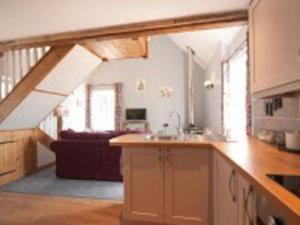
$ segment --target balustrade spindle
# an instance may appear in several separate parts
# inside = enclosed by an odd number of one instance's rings
[[[48,51],[51,47],[45,46],[46,47],[30,48],[13,50],[9,50],[4,52],[0,52],[0,103],[15,87],[30,71],[38,62]]]

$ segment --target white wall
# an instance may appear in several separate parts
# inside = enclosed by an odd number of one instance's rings
[[[37,166],[39,167],[47,165],[51,163],[54,163],[56,159],[55,158],[55,154],[44,146],[39,143],[37,145]]]
[[[67,97],[65,101],[61,104],[68,109],[68,115],[63,118],[63,129],[68,129],[68,128],[72,129],[76,131],[84,131],[86,128],[86,84],[82,83],[77,89],[73,91],[71,95]]]
[[[90,78],[90,83],[95,85],[100,84],[110,84],[116,82],[123,82],[123,98],[124,108],[139,107],[143,107],[147,108],[148,118],[151,128],[155,130],[161,129],[163,123],[168,122],[174,133],[174,128],[177,122],[175,118],[169,118],[169,115],[172,110],[177,110],[182,116],[182,121],[185,121],[185,112],[186,108],[185,93],[185,89],[187,69],[186,64],[187,63],[186,54],[166,36],[152,37],[149,43],[149,59],[132,59],[102,63]],[[171,86],[174,90],[174,95],[169,99],[164,99],[159,97],[159,88],[162,86]],[[136,80],[143,77],[146,81],[146,88],[144,92],[136,92]]]
[[[222,126],[221,121],[221,106],[222,108],[221,101],[222,94],[221,85],[221,63],[226,57],[227,51],[224,45],[220,44],[215,53],[211,61],[208,65],[205,71],[205,80],[212,80],[214,84],[214,89],[205,89],[205,98],[204,102],[205,106],[205,127],[211,128],[217,131],[221,131]]]

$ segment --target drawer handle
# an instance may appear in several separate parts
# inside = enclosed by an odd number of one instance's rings
[[[232,197],[233,202],[236,202],[236,197],[233,190],[232,189],[232,183],[235,176],[235,170],[232,170],[231,173],[229,180],[228,186],[229,184],[229,190]]]
[[[249,210],[249,200],[252,195],[254,191],[253,187],[250,185],[248,189],[246,197],[244,201],[244,207],[245,213],[249,223],[249,225],[254,225],[254,223],[251,217]]]

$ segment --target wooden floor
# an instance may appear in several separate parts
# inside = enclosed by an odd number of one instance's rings
[[[120,221],[122,205],[121,201],[99,200],[81,198],[59,197],[45,196],[0,192],[0,224],[3,225],[75,225],[120,225]]]

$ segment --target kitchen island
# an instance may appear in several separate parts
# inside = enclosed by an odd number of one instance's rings
[[[125,194],[124,211],[123,216],[126,223],[131,224],[138,222],[157,224],[193,224],[198,225],[215,224],[226,225],[243,224],[243,221],[248,220],[248,224],[255,221],[256,217],[255,201],[255,194],[249,191],[253,188],[268,197],[290,224],[300,224],[300,202],[299,198],[282,187],[266,176],[268,174],[279,174],[300,175],[300,155],[280,151],[275,147],[260,141],[253,137],[247,137],[237,143],[215,142],[206,141],[146,140],[143,135],[135,134],[129,134],[111,140],[109,144],[123,147],[124,155],[124,174]],[[245,210],[245,201],[248,205]]]

